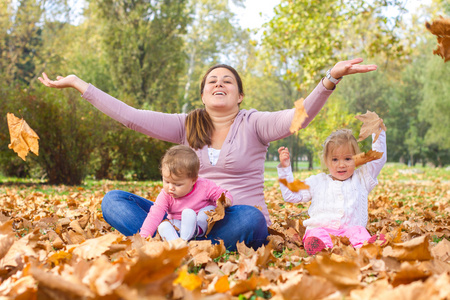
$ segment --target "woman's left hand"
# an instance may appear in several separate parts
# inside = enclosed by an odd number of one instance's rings
[[[338,62],[330,71],[332,77],[336,79],[347,75],[359,73],[366,73],[371,71],[375,71],[377,69],[377,65],[360,65],[360,63],[364,61],[363,60],[362,58],[358,58],[350,60]]]

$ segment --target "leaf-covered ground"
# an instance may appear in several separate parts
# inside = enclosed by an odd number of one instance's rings
[[[336,238],[334,247],[310,258],[304,251],[301,240],[304,229],[302,222],[307,216],[307,205],[296,205],[283,202],[275,178],[267,178],[265,194],[273,220],[271,243],[255,251],[240,244],[237,252],[226,252],[222,244],[213,246],[207,241],[177,242],[169,244],[156,238],[144,240],[139,236],[125,237],[110,228],[102,218],[100,205],[103,195],[111,189],[123,189],[153,200],[161,189],[159,183],[92,181],[81,187],[50,186],[31,181],[19,182],[4,178],[0,183],[0,299],[246,299],[450,299],[450,188],[450,170],[423,168],[415,169],[388,165],[383,170],[377,187],[369,196],[369,228],[371,234],[386,234],[387,243],[383,244],[379,241],[356,250],[343,238]],[[310,173],[304,172],[296,175],[300,179],[307,177]]]

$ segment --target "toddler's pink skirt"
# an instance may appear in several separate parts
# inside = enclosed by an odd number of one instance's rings
[[[332,248],[333,246],[332,240],[330,235],[339,236],[344,236],[348,237],[353,247],[358,248],[362,247],[365,241],[367,241],[371,236],[365,227],[359,226],[348,227],[350,228],[340,229],[333,229],[321,227],[307,230],[303,238],[303,242],[307,237],[316,237],[323,241],[327,248]]]

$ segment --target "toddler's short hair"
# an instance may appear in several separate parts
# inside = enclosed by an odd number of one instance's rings
[[[326,165],[326,161],[330,154],[336,147],[344,145],[350,145],[353,150],[355,155],[361,152],[358,143],[356,139],[353,135],[352,130],[348,129],[340,129],[331,133],[326,139],[323,145],[323,148],[321,158],[322,167],[324,171],[327,171],[328,169]]]
[[[161,168],[159,169],[167,168],[168,171],[176,176],[185,176],[189,178],[197,179],[200,166],[200,162],[198,157],[194,150],[184,145],[178,145],[172,147],[167,150],[161,161]]]

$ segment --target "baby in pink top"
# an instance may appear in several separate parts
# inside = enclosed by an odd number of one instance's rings
[[[213,181],[203,178],[198,178],[200,163],[197,155],[189,146],[179,145],[169,149],[164,156],[161,162],[161,171],[163,182],[163,188],[149,212],[140,230],[140,233],[142,237],[153,236],[157,229],[161,237],[168,241],[180,238],[187,241],[198,236],[202,236],[206,232],[207,226],[207,216],[205,211],[214,210],[216,206],[216,202],[224,192],[225,196],[225,201],[224,206],[228,207],[232,205],[232,196],[228,191],[217,186]],[[167,212],[167,221],[163,220]]]

